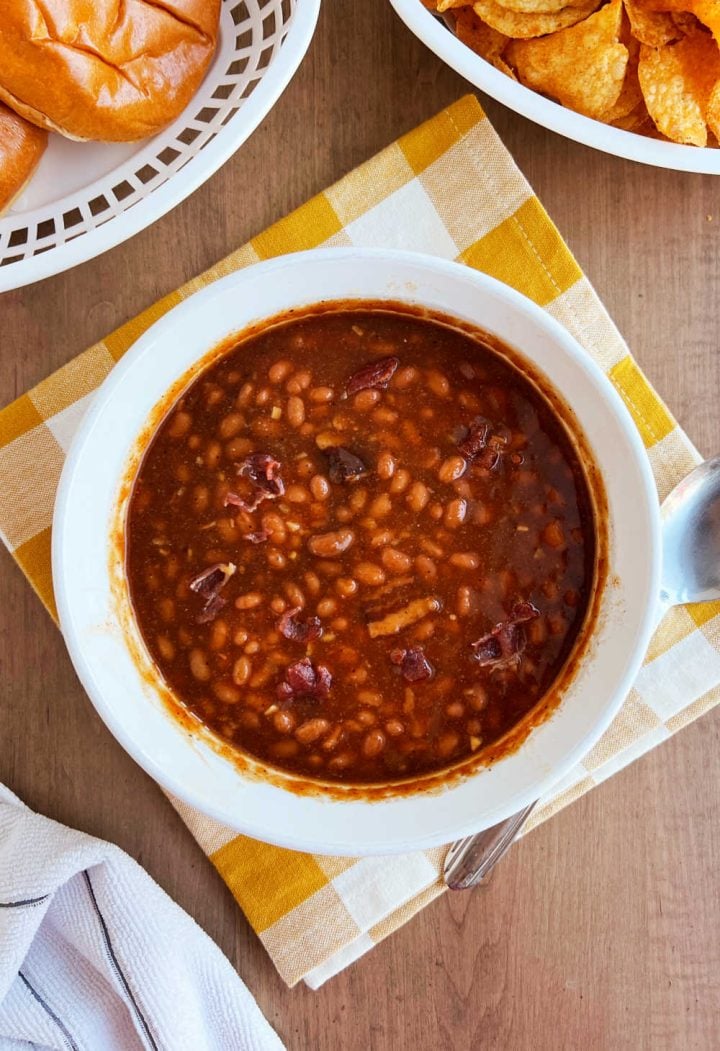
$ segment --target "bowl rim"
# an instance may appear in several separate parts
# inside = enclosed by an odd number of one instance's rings
[[[155,342],[170,333],[200,306],[242,283],[245,275],[277,278],[284,268],[303,267],[311,261],[354,262],[359,258],[428,269],[453,278],[461,277],[485,288],[534,320],[554,342],[564,345],[584,372],[601,387],[633,449],[644,490],[638,494],[638,507],[644,507],[647,538],[648,576],[647,596],[634,645],[612,699],[603,707],[602,715],[547,774],[533,782],[533,791],[510,794],[485,827],[511,814],[537,797],[546,794],[582,759],[603,734],[621,706],[641,664],[654,627],[655,613],[652,597],[659,595],[660,565],[660,518],[654,477],[637,428],[620,397],[599,366],[566,329],[547,312],[510,287],[471,268],[441,258],[398,250],[347,248],[325,248],[279,257],[232,273],[184,300],[151,326],[126,353],[99,388],[76,433],[62,471],[54,511],[52,537],[52,572],[60,624],[73,665],[98,714],[116,739],[146,772],[170,793],[219,822],[252,837],[297,850],[342,855],[369,855],[430,848],[479,830],[477,822],[469,821],[450,829],[414,836],[411,841],[391,842],[381,834],[358,845],[351,835],[326,840],[291,830],[279,835],[266,827],[261,819],[244,813],[238,822],[220,802],[201,800],[169,769],[127,733],[112,705],[104,697],[77,634],[72,601],[68,591],[63,552],[75,474],[91,435],[122,379]],[[348,808],[358,803],[333,801],[330,805]],[[423,795],[407,796],[408,800],[421,803]],[[402,293],[374,298],[403,299]],[[384,803],[372,802],[358,805],[380,807]]]
[[[691,173],[720,175],[720,149],[705,148],[657,140],[608,125],[573,111],[521,84],[497,69],[461,41],[430,11],[418,0],[389,0],[397,14],[409,29],[434,53],[472,84],[520,115],[569,139],[617,157],[652,166]]]

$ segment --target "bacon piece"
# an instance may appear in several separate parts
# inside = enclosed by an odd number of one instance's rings
[[[324,451],[329,463],[328,474],[331,482],[338,484],[359,476],[366,472],[367,468],[361,459],[351,452],[343,447],[337,446],[329,446]]]
[[[301,612],[301,607],[295,607],[283,613],[276,625],[278,632],[288,640],[303,642],[319,639],[323,633],[320,617],[311,617],[304,622],[296,621],[297,614]]]
[[[396,649],[390,652],[390,659],[394,664],[399,665],[401,674],[406,681],[413,683],[425,680],[432,676],[434,672],[433,666],[429,663],[421,646],[415,646],[408,649]]]
[[[220,596],[220,592],[237,570],[233,563],[216,563],[200,573],[188,583],[189,588],[206,600],[203,608],[196,618],[197,623],[206,623],[214,619],[218,613],[228,602]]]
[[[471,645],[474,652],[473,657],[483,667],[506,668],[517,664],[526,644],[525,634],[522,624],[539,616],[541,612],[529,602],[518,602],[513,607],[510,617],[496,625],[491,631]]]
[[[458,442],[458,450],[467,460],[472,461],[478,456],[480,452],[486,448],[487,440],[490,430],[490,422],[483,417],[478,416],[470,425],[469,430],[465,438]]]
[[[254,544],[260,544],[266,542],[269,538],[270,534],[264,527],[263,529],[253,532],[243,534],[243,539],[247,540]]]
[[[489,421],[482,416],[478,416],[470,425],[467,435],[458,442],[458,450],[469,463],[475,463],[481,467],[491,470],[498,466],[501,456],[506,452],[507,438],[501,434],[492,432],[492,426]]]
[[[346,389],[346,396],[350,396],[364,389],[385,389],[400,364],[398,357],[391,356],[371,363],[354,373],[348,381]]]
[[[277,695],[280,700],[290,700],[296,697],[311,697],[317,700],[323,700],[327,698],[332,682],[331,672],[324,666],[320,665],[314,666],[310,658],[306,657],[285,669],[285,679],[277,686]]]
[[[249,455],[237,468],[238,476],[247,478],[252,485],[257,490],[253,496],[252,500],[246,500],[234,492],[227,492],[224,501],[225,506],[236,506],[245,511],[253,512],[263,500],[274,499],[284,494],[284,484],[280,475],[281,463],[268,453],[257,452]]]

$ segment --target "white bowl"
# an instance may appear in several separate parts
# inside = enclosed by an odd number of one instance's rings
[[[100,715],[117,739],[145,770],[172,793],[220,821],[256,838],[311,852],[355,855],[405,851],[441,844],[497,822],[550,790],[594,745],[619,708],[637,672],[649,640],[659,588],[660,551],[658,506],[653,478],[637,431],[621,400],[599,368],[556,321],[517,292],[465,266],[411,253],[344,248],[289,255],[233,274],[204,289],[168,313],[141,337],[102,385],[77,434],[62,475],[53,522],[53,577],[62,629],[75,669]],[[478,325],[521,351],[573,407],[605,482],[609,511],[609,585],[604,591],[592,643],[556,712],[530,735],[517,752],[443,790],[375,801],[297,794],[245,774],[171,715],[152,679],[150,658],[138,659],[139,634],[128,644],[126,616],[119,613],[112,589],[118,585],[111,539],[123,479],[149,415],[171,386],[214,346],[245,326],[292,308],[335,299],[387,299],[419,304]]]
[[[570,110],[513,80],[478,55],[462,42],[418,0],[389,0],[396,12],[412,32],[439,57],[474,85],[519,114],[570,139],[616,156],[659,167],[690,172],[720,174],[720,149],[700,148],[662,141],[612,127]]]

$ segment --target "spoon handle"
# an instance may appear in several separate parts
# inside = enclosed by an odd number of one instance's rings
[[[505,820],[479,833],[457,841],[451,845],[445,858],[444,871],[444,880],[449,888],[455,890],[467,889],[479,884],[505,853],[515,839],[536,804],[534,801],[524,809]]]

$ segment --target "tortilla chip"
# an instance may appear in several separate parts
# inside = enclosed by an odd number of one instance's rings
[[[572,6],[568,6],[555,13],[539,13],[510,11],[493,0],[477,0],[473,6],[474,11],[481,19],[499,32],[516,39],[528,39],[551,34],[582,21],[600,6],[601,0],[584,0]]]
[[[619,42],[623,11],[621,0],[613,1],[580,23],[541,40],[513,41],[507,51],[508,58],[515,68],[522,83],[554,98],[569,108],[590,117],[601,119],[617,102],[623,87],[629,58],[627,47]]]
[[[646,134],[656,129],[648,113],[647,108],[643,100],[636,109],[625,116],[617,118],[611,121],[612,125],[626,131]]]
[[[660,47],[679,38],[683,35],[676,24],[671,13],[649,10],[646,5],[639,0],[623,0],[634,37],[639,41],[652,47]]]
[[[707,143],[707,114],[714,88],[720,78],[720,51],[712,37],[701,30],[661,48],[655,49],[642,45],[639,66],[639,80],[648,110],[658,130],[675,142],[705,147]]]

